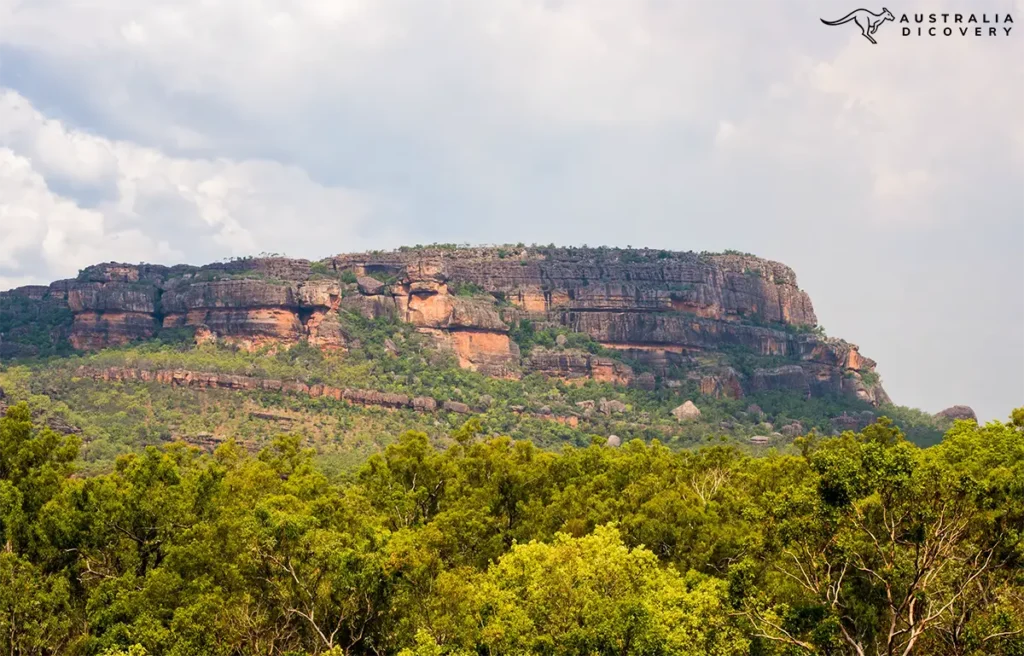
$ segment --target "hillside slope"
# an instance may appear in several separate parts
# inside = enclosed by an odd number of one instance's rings
[[[286,405],[299,414],[283,422],[284,428],[305,430],[312,441],[351,453],[355,424],[364,426],[356,443],[376,449],[385,433],[412,426],[442,435],[472,412],[482,414],[488,429],[530,438],[543,444],[585,443],[592,434],[640,437],[685,445],[718,434],[758,445],[782,445],[808,429],[831,432],[862,427],[882,412],[896,416],[922,443],[933,440],[949,422],[893,407],[870,360],[852,343],[823,335],[810,300],[786,265],[740,254],[704,254],[634,249],[526,247],[520,245],[488,248],[424,247],[337,256],[314,262],[277,257],[249,258],[199,267],[109,263],[88,267],[76,279],[0,292],[0,356],[6,367],[0,381],[11,393],[49,399],[93,429],[96,455],[179,437],[211,443],[242,430],[257,440],[283,428],[266,408]],[[135,394],[146,388],[148,409],[111,433],[108,395]],[[209,400],[216,390],[218,403],[199,403],[191,414],[167,410],[188,395]],[[246,399],[230,421],[221,415],[230,395]],[[326,408],[352,419],[319,426]],[[240,414],[256,422],[242,427]],[[122,399],[131,408],[139,398]]]

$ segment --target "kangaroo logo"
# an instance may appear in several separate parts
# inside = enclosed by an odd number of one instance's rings
[[[877,14],[863,8],[854,10],[845,16],[835,21],[828,21],[820,19],[822,23],[832,26],[853,22],[861,29],[863,36],[869,40],[872,44],[877,44],[872,35],[876,32],[879,26],[886,21],[894,21],[895,19],[892,13],[887,9],[883,7],[881,13]]]

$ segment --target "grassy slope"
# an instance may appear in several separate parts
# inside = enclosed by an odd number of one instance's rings
[[[384,446],[403,430],[417,429],[444,443],[447,433],[467,418],[450,413],[420,414],[415,412],[352,407],[343,402],[276,393],[183,389],[156,383],[112,383],[76,378],[74,372],[80,366],[156,369],[175,368],[273,378],[429,396],[481,406],[481,396],[495,399],[480,417],[487,432],[529,439],[544,447],[590,443],[592,435],[618,434],[624,440],[637,437],[686,448],[714,438],[745,442],[750,436],[772,432],[743,412],[751,402],[760,405],[776,428],[800,420],[806,429],[830,430],[830,417],[871,408],[849,400],[801,399],[795,395],[774,393],[734,400],[701,397],[693,386],[647,392],[590,381],[578,387],[532,375],[519,381],[497,380],[458,368],[451,356],[433,350],[409,325],[346,315],[346,330],[359,343],[346,354],[327,354],[303,344],[287,350],[248,353],[220,343],[194,347],[187,332],[166,332],[160,339],[86,355],[55,357],[6,366],[0,372],[0,384],[14,400],[29,399],[38,410],[62,416],[83,429],[86,445],[84,456],[97,469],[105,469],[116,455],[146,445],[202,436],[231,437],[257,445],[282,432],[296,432],[316,447],[326,467],[337,470],[348,468]],[[576,401],[617,398],[630,406],[626,413],[609,417],[596,414],[575,428],[551,421],[518,415],[510,408],[521,405],[534,412],[546,405],[555,415],[578,411]],[[925,445],[937,441],[944,427],[926,414],[904,408],[886,408],[885,413],[897,420],[915,441]],[[689,398],[703,411],[699,422],[679,425],[669,411]],[[554,333],[515,334],[525,348],[535,344],[554,348]],[[576,334],[568,345],[597,352],[599,348]],[[399,347],[397,356],[384,347],[386,338]],[[254,417],[252,412],[272,412],[281,418]]]

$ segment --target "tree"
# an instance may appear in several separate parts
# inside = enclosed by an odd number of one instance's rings
[[[47,427],[33,427],[31,410],[24,402],[8,408],[0,421],[0,540],[8,551],[15,550],[20,552],[27,548],[31,529],[41,509],[60,489],[63,482],[73,470],[73,463],[78,454],[79,442],[75,436],[64,436]]]
[[[746,653],[747,643],[730,624],[723,607],[726,596],[724,582],[694,574],[682,576],[672,568],[661,568],[654,554],[644,548],[628,549],[614,527],[606,526],[581,539],[559,534],[551,544],[536,542],[516,545],[483,575],[460,587],[448,585],[440,592],[448,598],[461,597],[464,601],[452,608],[457,617],[471,617],[470,625],[478,626],[475,649],[490,653],[631,655],[652,653],[697,656],[703,654],[729,655]],[[471,650],[464,629],[456,649]],[[421,635],[417,653],[430,653]],[[438,645],[447,641],[432,635]]]
[[[1010,491],[1007,485],[984,485],[970,468],[952,467],[940,450],[934,458],[911,445],[885,418],[861,432],[821,442],[806,455],[816,478],[767,511],[771,521],[762,554],[768,565],[761,595],[745,599],[745,613],[758,637],[813,653],[850,653],[858,656],[925,653],[920,644],[938,644],[939,635],[963,633],[954,626],[964,619],[963,604],[1005,578],[1019,559],[1020,510],[1000,505]]]

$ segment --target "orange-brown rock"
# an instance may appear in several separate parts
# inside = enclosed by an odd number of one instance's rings
[[[69,340],[73,347],[80,350],[95,350],[111,345],[122,345],[137,339],[148,339],[156,334],[158,327],[153,314],[126,312],[89,312],[76,313],[70,332]]]
[[[75,349],[88,350],[110,345],[119,345],[138,339],[147,339],[154,336],[159,326],[155,317],[158,295],[154,287],[136,282],[113,281],[109,282],[86,282],[71,286],[67,292],[67,304],[74,316],[69,339]],[[130,272],[118,268],[117,277],[131,278]]]
[[[742,398],[744,394],[739,374],[729,366],[706,374],[698,374],[700,391],[702,395],[718,398],[730,398],[737,399]]]
[[[438,344],[453,351],[461,366],[496,376],[519,376],[520,365],[571,380],[584,377],[624,384],[634,378],[618,358],[534,355],[524,364],[509,334],[510,322],[526,319],[583,333],[661,377],[681,378],[676,371],[697,372],[699,388],[710,395],[734,397],[750,391],[782,389],[812,396],[842,394],[880,405],[889,400],[874,374],[875,364],[851,343],[814,334],[816,319],[810,299],[797,285],[795,273],[783,264],[740,254],[704,254],[643,249],[504,247],[476,248],[423,248],[341,255],[317,263],[283,258],[246,259],[200,267],[108,264],[86,268],[76,280],[0,293],[0,309],[10,318],[0,341],[0,355],[31,353],[37,341],[30,313],[45,306],[54,318],[41,328],[53,341],[67,340],[77,349],[94,349],[153,336],[161,327],[203,326],[203,338],[229,339],[251,347],[305,340],[324,349],[345,348],[347,341],[338,312],[353,310],[369,318],[394,315],[437,339]],[[723,376],[697,366],[705,356],[737,350],[789,360],[785,370],[762,366],[761,371]]]
[[[404,287],[404,295],[395,304],[404,309],[404,319],[435,338],[438,345],[454,352],[461,367],[481,372],[496,377],[517,377],[518,347],[508,336],[508,326],[502,319],[492,298],[469,298],[450,295],[441,268],[431,265],[424,265],[416,268]]]
[[[495,377],[514,378],[518,373],[512,365],[518,358],[519,349],[506,333],[474,330],[452,330],[447,333],[461,367],[484,373]]]

